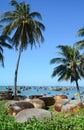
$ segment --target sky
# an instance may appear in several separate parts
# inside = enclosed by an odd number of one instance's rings
[[[26,51],[22,52],[18,73],[18,79],[17,81],[18,85],[40,86],[71,86],[75,85],[75,83],[71,84],[69,80],[68,82],[64,81],[59,82],[57,81],[58,77],[57,76],[53,78],[51,77],[53,70],[55,66],[54,65],[50,65],[50,60],[56,56],[57,49],[56,48],[57,45],[70,45],[72,46],[75,42],[80,40],[81,38],[80,39],[77,35],[77,31],[84,26],[84,0],[24,0],[24,1],[30,5],[31,12],[37,11],[38,12],[42,15],[42,21],[41,21],[45,26],[45,32],[43,32],[43,34],[45,41],[41,44],[40,49],[37,43],[37,48],[33,47],[32,51],[28,46],[28,49]],[[5,48],[4,49],[4,62],[5,66],[3,69],[0,65],[0,85],[13,85],[14,83],[14,73],[16,65],[17,57],[17,52],[13,49],[14,50],[9,50]],[[4,11],[12,10],[13,9],[9,3],[9,0],[0,0],[0,14]],[[83,86],[84,79],[78,82],[80,86]],[[18,0],[16,1],[21,2],[22,0]]]

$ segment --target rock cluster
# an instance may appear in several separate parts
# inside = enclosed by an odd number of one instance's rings
[[[15,121],[20,122],[24,122],[28,120],[28,118],[33,118],[34,117],[38,119],[41,119],[45,117],[51,118],[51,113],[43,108],[47,107],[45,106],[45,102],[43,100],[36,98],[34,99],[28,99],[17,101],[13,101],[13,100],[6,103],[5,106],[9,107],[9,113],[8,114],[15,116]]]
[[[1,100],[10,99],[8,100],[12,99],[12,93],[14,92],[10,91],[0,91],[0,100]]]
[[[84,105],[78,100],[72,99],[68,99],[66,95],[56,95],[58,96],[54,97],[55,101],[54,107],[56,111],[64,113],[77,111],[78,110],[82,108],[84,108]]]

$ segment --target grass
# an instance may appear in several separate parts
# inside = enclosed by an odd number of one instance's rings
[[[27,122],[23,123],[18,123],[14,121],[14,117],[13,116],[9,116],[8,113],[8,107],[7,109],[4,105],[5,102],[7,102],[7,100],[2,100],[4,101],[0,101],[0,130],[16,130],[14,129],[21,130],[84,130],[84,109],[82,109],[73,113],[64,114],[57,112],[54,110],[54,106],[49,106],[47,109],[52,112],[52,119],[48,119],[46,118],[42,120],[38,120],[34,118]]]

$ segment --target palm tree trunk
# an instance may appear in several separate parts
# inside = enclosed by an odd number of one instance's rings
[[[18,69],[20,60],[21,54],[21,44],[18,51],[18,56],[16,64],[15,74],[14,79],[14,95],[16,98],[17,94],[17,81]]]
[[[78,94],[78,98],[81,103],[82,101],[82,100],[79,87],[78,82],[76,79],[76,85]]]

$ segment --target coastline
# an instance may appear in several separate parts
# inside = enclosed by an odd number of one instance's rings
[[[69,88],[71,87],[56,86],[58,87],[54,86],[18,86],[17,89],[18,95],[20,95],[28,97],[32,95],[36,95],[51,96],[55,96],[61,94],[68,96],[68,98],[73,98],[71,97],[77,98],[77,92],[76,87],[73,87]],[[14,90],[13,86],[8,86],[10,87],[6,86],[0,86],[0,91],[7,91],[8,89],[8,88],[13,91]],[[83,87],[80,87],[81,95],[84,102],[84,92]],[[60,89],[61,88],[63,89]]]

